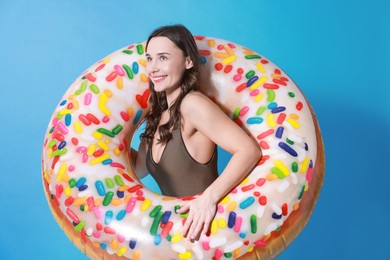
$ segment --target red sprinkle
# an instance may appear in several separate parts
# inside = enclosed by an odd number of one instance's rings
[[[208,50],[199,50],[199,54],[203,56],[208,56],[212,53]]]
[[[265,150],[269,149],[270,147],[267,142],[263,141],[260,141],[260,147]]]
[[[144,187],[143,186],[139,184],[137,185],[136,185],[132,187],[131,186],[128,190],[128,192],[133,193],[131,192],[135,192],[140,189]]]
[[[260,196],[260,192],[257,192],[257,191],[253,193],[255,195],[253,196],[259,197]]]
[[[224,66],[220,63],[216,63],[215,66],[215,68],[217,71],[221,71],[223,67]]]
[[[79,116],[80,121],[84,123],[84,125],[88,126],[92,124],[91,123],[89,119],[88,119],[85,115],[81,114]]]
[[[109,82],[114,80],[117,76],[118,75],[116,71],[111,72],[106,78],[106,82],[107,80]]]
[[[121,113],[120,111],[120,114],[123,120],[128,121],[129,121],[130,117],[129,116],[126,112],[122,111]]]
[[[238,74],[243,74],[244,72],[245,71],[241,68],[238,68],[237,71]]]
[[[63,140],[64,142],[64,135],[63,135],[59,133],[58,133],[54,135],[54,138],[57,139],[57,140],[62,142]]]
[[[274,90],[279,88],[279,85],[267,83],[264,83],[263,86],[265,89],[270,89]]]
[[[242,187],[242,191],[245,192],[246,192],[254,188],[256,186],[253,184],[252,184]]]
[[[261,186],[265,184],[264,183],[266,182],[266,179],[264,178],[259,178],[256,183],[257,186]]]
[[[91,74],[86,74],[85,77],[86,79],[92,82],[95,82],[96,81],[96,77],[95,77]]]
[[[246,90],[247,84],[245,81],[244,83],[243,83],[236,87],[236,92],[240,92],[244,90],[245,88]]]
[[[71,139],[71,141],[73,145],[77,145],[78,143],[78,139],[74,137]]]
[[[100,124],[100,120],[97,118],[92,114],[88,113],[86,116],[89,121],[97,125],[98,124]]]
[[[96,73],[98,71],[105,67],[105,63],[103,63],[99,65],[95,70]]]
[[[278,79],[273,79],[273,82],[277,84],[284,85],[282,86],[287,86],[287,83],[285,81]]]
[[[130,176],[126,174],[122,174],[122,175],[126,180],[130,182],[134,182],[134,181]]]
[[[101,229],[103,228],[101,223],[97,223],[96,225],[96,229],[99,231],[103,230]]]
[[[67,198],[64,203],[66,207],[67,206],[68,207],[73,204],[74,200],[75,199],[71,196]]]
[[[263,139],[268,136],[273,134],[274,133],[274,129],[270,129],[266,131],[257,136],[257,139],[261,140],[262,139]]]
[[[224,49],[224,45],[221,44],[217,46],[218,51],[219,50],[223,50]]]
[[[259,199],[259,200],[260,205],[264,205],[263,206],[267,204],[267,197],[265,196],[261,196]]]
[[[104,151],[103,149],[99,149],[97,150],[93,153],[94,158],[95,157],[98,157],[102,155],[103,155]]]
[[[303,103],[299,101],[296,105],[296,109],[300,111],[303,107]]]
[[[260,62],[263,64],[268,64],[270,62],[268,60],[262,59]]]
[[[233,68],[233,66],[229,64],[229,65],[226,66],[224,70],[225,74],[226,73],[232,72],[231,71]]]
[[[280,124],[282,124],[284,121],[286,117],[286,114],[284,113],[280,113],[277,119],[277,123]]]
[[[110,227],[105,227],[104,230],[105,233],[108,234],[114,234],[117,232],[115,230]]]
[[[109,165],[112,167],[121,168],[121,169],[125,169],[125,167],[121,164],[117,162],[113,162]]]
[[[85,229],[84,227],[81,231],[81,238],[84,243],[87,243],[87,238]]]
[[[285,202],[282,206],[282,214],[285,216],[287,216],[288,212],[288,206]]]

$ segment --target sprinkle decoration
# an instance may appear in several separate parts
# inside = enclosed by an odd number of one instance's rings
[[[316,142],[314,126],[309,107],[303,95],[291,79],[280,69],[265,57],[245,47],[223,40],[200,36],[195,36],[199,49],[202,73],[215,75],[201,84],[203,92],[217,102],[232,119],[259,142],[263,155],[254,170],[219,203],[217,212],[207,235],[203,235],[195,243],[190,243],[182,236],[181,231],[188,214],[178,214],[177,210],[183,201],[193,198],[171,198],[154,193],[139,182],[129,163],[130,136],[142,121],[149,108],[150,93],[145,66],[145,42],[134,44],[109,55],[86,70],[68,89],[52,116],[45,136],[42,159],[43,179],[52,204],[74,228],[84,243],[91,241],[99,250],[133,259],[154,259],[163,255],[168,259],[233,259],[253,250],[254,246],[267,247],[271,233],[283,229],[283,224],[293,210],[299,210],[299,202],[310,185],[316,157]]]

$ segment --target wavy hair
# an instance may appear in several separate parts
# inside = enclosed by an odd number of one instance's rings
[[[180,106],[184,97],[192,91],[195,91],[199,89],[199,85],[200,73],[199,74],[200,58],[197,46],[193,36],[189,30],[183,25],[172,25],[160,27],[153,31],[146,42],[146,50],[151,39],[155,37],[166,37],[174,43],[177,47],[183,51],[184,57],[189,57],[194,65],[190,69],[186,69],[183,76],[181,86],[180,85],[181,90],[179,95],[172,105],[168,108],[167,99],[164,91],[159,93],[154,90],[154,85],[150,79],[149,86],[151,93],[149,101],[150,105],[150,111],[145,115],[146,123],[145,133],[141,134],[141,138],[148,144],[152,141],[157,130],[159,131],[160,138],[157,142],[162,143],[167,143],[172,137],[171,129],[176,129],[179,125],[181,117]],[[162,114],[166,109],[169,109],[169,114],[170,116],[168,122],[160,126],[159,125]]]

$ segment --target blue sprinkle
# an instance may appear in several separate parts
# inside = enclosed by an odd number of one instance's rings
[[[277,108],[277,103],[275,102],[271,102],[270,104],[269,102],[268,109],[272,109]]]
[[[229,228],[233,228],[235,224],[236,217],[236,213],[232,211],[233,212],[230,212],[228,220],[228,226]]]
[[[279,142],[278,146],[283,149],[283,150],[289,154],[294,157],[297,157],[298,155],[296,151],[287,144],[283,142]]]
[[[305,150],[308,151],[309,150],[308,145],[309,144],[305,143]]]
[[[65,124],[66,126],[70,126],[71,124],[71,117],[72,119],[71,114],[66,114],[65,117]]]
[[[106,194],[106,192],[102,181],[99,180],[95,182],[95,186],[97,190],[99,195],[101,196],[105,196]]]
[[[124,191],[122,191],[118,190],[117,193],[117,197],[119,198],[123,198],[124,196]]]
[[[116,219],[120,221],[121,220],[125,217],[126,213],[126,211],[124,210],[122,210],[117,214]]]
[[[137,241],[132,239],[131,239],[129,243],[129,247],[132,249],[134,249],[136,245]]]
[[[287,109],[283,106],[278,106],[280,107],[276,107],[272,108],[271,112],[275,114],[278,113],[285,111]]]
[[[246,236],[246,234],[245,233],[241,233],[239,234],[240,238],[244,239]]]
[[[67,100],[63,100],[60,104],[60,106],[64,106],[67,102]]]
[[[313,168],[313,161],[311,160],[310,159],[309,168]]]
[[[240,203],[239,207],[242,209],[246,209],[247,208],[255,202],[255,199],[252,197],[248,197],[248,198],[244,200],[244,201]]]
[[[201,56],[200,59],[201,64],[205,64],[207,61],[207,59],[203,56]]]
[[[259,117],[250,117],[249,119],[248,117],[247,124],[259,124],[263,122],[263,118]]]
[[[162,220],[161,220],[163,224],[166,224],[168,221],[171,215],[171,211],[165,211],[163,217],[162,215]]]
[[[111,211],[107,211],[105,215],[105,217],[104,221],[105,225],[109,225],[111,223],[113,215],[113,212]]]
[[[136,115],[133,120],[133,123],[134,125],[137,124],[137,123],[140,118],[142,114],[142,110],[140,109],[139,109],[136,114]]]
[[[253,83],[257,81],[259,77],[255,75],[256,76],[251,77],[247,82],[247,87],[251,87],[249,86],[253,85]]]
[[[107,247],[108,246],[104,243],[101,243],[100,245],[101,249],[105,250]]]
[[[110,165],[112,163],[112,159],[107,159],[103,161],[102,164],[105,165]]]
[[[162,239],[161,238],[160,234],[156,234],[158,235],[155,235],[154,243],[155,245],[159,245],[160,244]]]
[[[276,131],[275,136],[280,139],[281,138],[282,138],[284,130],[285,129],[281,126],[279,126]]]
[[[77,189],[80,191],[83,191],[87,189],[88,187],[89,186],[85,184],[81,186]]]
[[[84,177],[80,178],[76,183],[76,187],[79,188],[83,185],[85,184],[86,180],[86,178]]]
[[[59,150],[63,149],[66,145],[67,144],[66,141],[62,141],[59,145],[58,148]]]
[[[281,219],[282,217],[282,215],[279,215],[275,213],[273,213],[272,216],[272,218],[277,219]]]
[[[139,67],[137,62],[133,62],[132,66],[132,70],[134,74],[138,74],[139,68]]]

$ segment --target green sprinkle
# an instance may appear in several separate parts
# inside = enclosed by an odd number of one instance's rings
[[[122,126],[118,124],[112,131],[113,134],[116,135],[120,133],[122,131],[123,127]]]
[[[107,192],[103,201],[103,205],[106,206],[108,206],[110,203],[114,195],[114,192],[110,191],[108,192]]]
[[[95,94],[99,94],[100,90],[99,89],[95,84],[91,84],[90,87],[91,91]]]
[[[261,56],[257,55],[246,55],[245,58],[248,59],[261,59]]]
[[[234,110],[233,119],[237,119],[239,117],[240,109],[241,108],[237,108]]]
[[[227,258],[232,258],[232,253],[224,253],[224,256]]]
[[[286,137],[286,142],[290,144],[291,145],[295,144],[294,143],[293,141],[287,138]]]
[[[98,128],[97,131],[98,132],[106,135],[110,137],[115,137],[115,135],[110,131],[104,128]]]
[[[54,131],[54,127],[52,127],[49,132],[49,133],[53,133]]]
[[[262,106],[258,108],[256,112],[256,115],[260,115],[268,108],[266,106]]]
[[[298,199],[300,200],[302,197],[304,192],[305,186],[303,186],[299,196]]]
[[[273,90],[269,89],[267,89],[267,101],[270,102],[274,101],[275,97],[275,92]]]
[[[252,78],[255,74],[255,72],[256,71],[252,70],[248,72],[247,72],[245,76],[246,76],[247,80],[248,79]]]
[[[169,233],[166,238],[168,242],[169,241],[170,242],[172,238],[172,237]]]
[[[291,97],[295,97],[295,93],[291,92],[288,92],[288,95]]]
[[[151,227],[150,232],[151,235],[155,235],[157,232],[158,227],[162,217],[164,213],[160,211],[161,212],[158,212],[156,217],[155,217]]]
[[[111,178],[107,178],[105,179],[106,185],[108,188],[113,188],[115,185],[112,179]]]
[[[133,79],[134,75],[131,69],[128,65],[124,64],[122,66],[126,72],[129,79]]]
[[[56,141],[55,140],[51,140],[48,144],[48,147],[51,148],[56,144]]]
[[[114,176],[115,183],[119,186],[123,186],[124,184],[123,180],[122,180],[121,176],[117,175]]]
[[[85,207],[84,209],[84,205],[81,205],[80,208],[81,211],[84,211]]]
[[[58,150],[54,151],[52,155],[55,157],[56,156],[61,156],[67,153],[68,150],[65,148],[61,150]]]
[[[74,230],[77,232],[81,232],[82,229],[86,226],[86,222],[82,220],[83,221],[81,221],[75,226]]]
[[[251,215],[250,221],[251,227],[251,233],[254,234],[257,232],[257,222],[256,215]]]
[[[80,90],[81,93],[85,91],[87,87],[87,81],[83,81],[79,90]]]
[[[71,189],[72,188],[75,187],[76,183],[76,180],[73,178],[72,177],[69,181],[69,185]]]
[[[134,52],[130,50],[123,50],[122,52],[126,54],[131,54]]]
[[[161,211],[162,207],[163,206],[159,205],[157,206],[150,212],[149,216],[153,218]]]
[[[292,165],[292,170],[295,174],[298,170],[298,163],[297,162],[293,162]]]
[[[276,176],[280,179],[284,179],[286,177],[280,169],[276,167],[272,167],[274,168],[271,168],[271,172],[276,175],[278,175]]]
[[[137,52],[139,55],[143,55],[144,54],[144,50],[142,44],[139,44],[135,47],[137,48]]]

